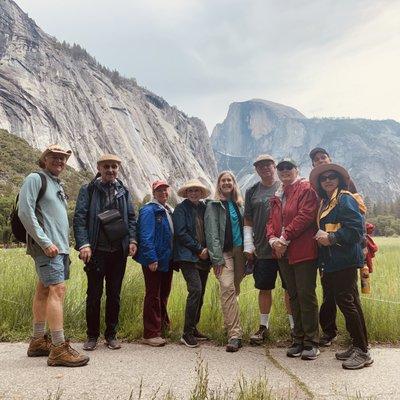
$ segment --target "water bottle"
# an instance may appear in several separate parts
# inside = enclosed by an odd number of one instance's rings
[[[371,293],[370,278],[369,274],[369,270],[368,266],[364,266],[360,271],[361,281],[361,292],[364,294],[369,294]]]

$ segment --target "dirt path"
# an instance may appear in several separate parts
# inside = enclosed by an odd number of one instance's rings
[[[398,366],[400,362],[400,349],[376,348],[372,350],[375,362],[372,367],[358,371],[344,371],[339,362],[334,360],[333,350],[325,350],[317,361],[309,362],[287,358],[283,348],[263,348],[245,347],[237,353],[233,354],[226,353],[223,347],[204,345],[196,349],[190,349],[178,344],[170,344],[162,348],[156,349],[138,344],[124,344],[123,349],[114,352],[102,346],[92,353],[90,363],[84,368],[59,368],[47,367],[45,358],[26,358],[27,343],[0,343],[0,400],[33,399],[44,400],[57,393],[61,393],[61,399],[127,399],[138,399],[141,392],[141,399],[152,399],[156,393],[158,398],[170,390],[177,396],[186,399],[196,383],[199,361],[208,368],[209,388],[232,388],[241,376],[248,380],[266,377],[273,390],[285,397],[290,392],[290,399],[346,399],[353,398],[392,399],[400,399],[400,376],[398,372]],[[79,349],[82,344],[75,344]]]

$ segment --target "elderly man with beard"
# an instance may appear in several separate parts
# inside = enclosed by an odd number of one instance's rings
[[[100,332],[100,308],[104,279],[106,284],[106,304],[105,317],[106,327],[104,335],[107,347],[114,350],[121,347],[116,337],[120,306],[120,293],[126,266],[127,256],[134,256],[137,250],[136,237],[136,219],[133,207],[133,202],[129,191],[118,177],[122,159],[112,154],[105,154],[97,161],[98,176],[88,185],[84,185],[81,189],[78,196],[73,223],[76,246],[80,258],[84,263],[88,281],[86,305],[87,339],[83,347],[87,351],[95,350]]]
[[[245,196],[244,221],[243,234],[244,232],[244,252],[249,262],[254,262],[254,271],[253,275],[255,283],[255,288],[259,290],[258,301],[259,299],[260,321],[259,330],[250,337],[251,344],[256,345],[262,344],[267,336],[269,327],[269,316],[272,305],[272,291],[275,287],[275,284],[279,270],[278,262],[272,254],[272,250],[265,235],[265,227],[269,218],[270,206],[270,200],[275,194],[280,187],[280,183],[276,175],[276,167],[274,158],[266,154],[262,154],[256,159],[253,164],[257,173],[261,180],[247,190]],[[291,313],[289,299],[284,281],[281,276],[282,286],[285,290],[285,303],[289,318],[290,328],[293,329],[293,319]]]

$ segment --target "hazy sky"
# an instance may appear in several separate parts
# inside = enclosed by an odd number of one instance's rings
[[[308,116],[343,116],[379,119],[390,118],[400,121],[400,1],[344,0],[139,0],[17,0],[18,5],[48,33],[70,43],[79,43],[101,63],[129,77],[135,77],[139,84],[148,88],[188,114],[202,118],[211,132],[215,124],[224,121],[230,102],[261,98],[292,106]]]

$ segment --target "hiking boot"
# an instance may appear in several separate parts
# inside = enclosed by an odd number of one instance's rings
[[[230,338],[226,347],[226,351],[229,352],[236,352],[242,347],[242,343],[241,339],[237,338]]]
[[[197,340],[198,341],[205,341],[210,339],[205,335],[200,332],[196,329],[195,329],[193,333],[193,335]]]
[[[33,357],[48,356],[50,352],[51,341],[49,337],[45,334],[43,337],[37,338],[31,338],[27,352],[28,357]]]
[[[320,353],[320,351],[317,346],[304,346],[304,348],[301,354],[301,359],[304,360],[314,360],[317,358]]]
[[[345,369],[354,370],[363,368],[369,366],[373,363],[373,360],[369,352],[365,352],[358,348],[354,348],[354,350],[350,357],[347,360],[343,361],[342,366]]]
[[[319,342],[319,346],[326,347],[330,347],[335,340],[336,340],[336,336],[332,336],[325,334],[323,334],[320,339]]]
[[[191,334],[187,333],[184,333],[180,340],[181,342],[182,343],[186,345],[186,346],[191,348],[198,347],[198,342],[196,338]]]
[[[47,362],[48,366],[58,366],[77,367],[86,365],[89,361],[89,357],[81,354],[75,350],[71,347],[67,339],[65,342],[57,346],[51,345],[50,353]]]
[[[83,346],[83,350],[88,351],[92,351],[96,349],[97,347],[97,338],[88,338],[84,344]]]
[[[250,338],[250,344],[255,345],[259,345],[263,343],[263,342],[266,338],[268,334],[268,328],[264,325],[260,325],[258,331],[253,334]]]
[[[121,345],[119,341],[115,338],[108,338],[105,343],[108,348],[112,350],[116,350],[121,348]]]
[[[160,337],[154,337],[152,338],[143,338],[141,342],[143,344],[155,347],[160,347],[165,345],[166,344],[166,340],[164,338]]]
[[[351,345],[348,349],[342,352],[336,352],[335,355],[336,359],[342,361],[344,361],[351,357],[354,351],[354,347]]]
[[[302,353],[303,349],[303,345],[298,343],[293,343],[288,349],[286,354],[288,358],[289,357],[293,358],[296,357],[300,357]]]

